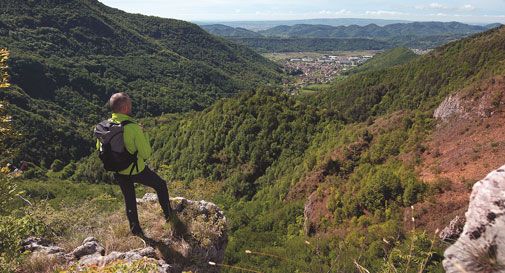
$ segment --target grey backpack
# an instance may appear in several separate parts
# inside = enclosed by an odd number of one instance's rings
[[[99,157],[103,164],[104,170],[118,172],[124,170],[134,163],[130,171],[130,176],[136,166],[138,171],[137,160],[137,151],[133,154],[129,153],[124,144],[123,132],[124,126],[133,122],[127,120],[120,123],[114,123],[108,120],[105,120],[96,125],[94,132],[95,137],[101,142],[101,148],[99,151]]]

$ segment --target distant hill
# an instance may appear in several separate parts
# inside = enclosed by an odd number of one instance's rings
[[[314,51],[335,51],[370,50],[380,50],[393,47],[390,43],[371,39],[359,38],[342,39],[340,38],[229,38],[234,42],[245,45],[252,48],[261,53],[276,52]]]
[[[348,71],[347,74],[353,74],[365,71],[373,71],[380,70],[407,63],[418,56],[411,50],[407,48],[399,47],[401,48],[395,48],[380,54],[375,55],[372,59],[361,65]]]
[[[88,154],[92,146],[90,126],[107,115],[107,109],[103,106],[112,93],[120,91],[128,92],[134,101],[134,112],[139,117],[203,109],[218,99],[231,96],[243,90],[251,89],[260,84],[280,82],[281,76],[278,66],[245,47],[211,35],[196,25],[182,21],[128,13],[108,7],[95,0],[35,1],[13,0],[0,0],[0,46],[10,49],[11,57],[9,61],[12,87],[0,93],[0,99],[10,102],[9,110],[14,118],[16,129],[22,133],[24,141],[11,144],[20,148],[20,153],[14,156],[16,160],[28,160],[48,166],[56,157],[66,162]]]
[[[466,35],[484,31],[489,29],[489,27],[494,27],[494,25],[482,26],[471,25],[455,22],[446,23],[442,22],[415,22],[409,23],[392,24],[384,26],[380,26],[375,24],[371,24],[364,26],[353,25],[349,26],[343,26],[315,25],[303,24],[291,26],[283,25],[259,32],[267,37],[292,37],[315,38],[375,38],[384,40],[392,37],[411,36],[423,37],[441,35]]]
[[[252,31],[242,28],[239,27],[235,28],[220,24],[216,24],[212,25],[202,25],[201,27],[208,32],[214,35],[225,37],[235,37],[250,38],[263,37],[262,35],[256,32]]]
[[[371,24],[375,24],[380,26],[384,26],[389,24],[402,23],[407,23],[410,21],[400,20],[369,19],[361,18],[322,18],[320,19],[313,19],[291,20],[279,20],[257,21],[233,21],[211,22],[194,22],[200,25],[216,24],[220,24],[236,28],[243,28],[255,31],[264,30],[278,26],[283,25],[291,26],[301,24],[323,25],[338,26],[343,26],[356,25],[363,26]]]
[[[500,26],[502,24],[490,24],[485,26],[464,24],[457,22],[412,22],[410,23],[397,23],[381,26],[376,24],[340,26],[317,24],[311,24],[281,25],[257,32],[248,31],[243,29],[223,26],[208,27],[208,31],[216,35],[225,37],[250,47],[260,52],[305,51],[348,50],[377,49],[388,49],[394,47],[405,47],[426,49],[436,47],[467,36]]]

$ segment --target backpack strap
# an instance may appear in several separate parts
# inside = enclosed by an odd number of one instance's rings
[[[129,120],[125,120],[123,121],[119,124],[123,127],[129,124],[135,123],[133,121]]]
[[[129,174],[129,178],[131,178],[132,174],[134,169],[136,169],[136,170],[138,174],[138,161],[137,157],[138,151],[137,151],[133,154],[132,159],[133,157],[134,161]]]

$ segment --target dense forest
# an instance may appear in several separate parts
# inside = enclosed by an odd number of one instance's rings
[[[89,127],[107,114],[104,104],[113,92],[126,91],[136,102],[136,116],[142,117],[204,109],[219,98],[231,96],[243,90],[251,90],[260,84],[277,83],[282,77],[278,66],[246,48],[210,35],[195,25],[181,21],[129,14],[106,6],[94,0],[52,1],[13,1],[1,0],[0,5],[0,47],[7,47],[11,53],[9,62],[12,87],[0,93],[0,98],[11,103],[10,114],[15,117],[14,125],[24,136],[24,141],[9,144],[20,148],[19,153],[10,158],[3,155],[1,160],[30,161],[48,168],[56,158],[66,163],[89,154],[92,142]]]

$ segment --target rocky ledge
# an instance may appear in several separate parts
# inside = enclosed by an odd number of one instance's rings
[[[447,273],[458,273],[465,272],[469,273],[486,272],[505,272],[505,175],[505,166],[488,174],[486,178],[476,183],[473,187],[468,210],[465,215],[466,221],[458,240],[445,251],[443,265]]]
[[[89,237],[84,240],[81,245],[68,252],[64,249],[43,238],[31,237],[22,242],[22,246],[25,251],[31,252],[32,256],[43,256],[51,260],[55,260],[65,268],[71,268],[70,272],[78,272],[87,267],[103,267],[119,261],[130,264],[140,260],[145,264],[158,269],[158,272],[181,272],[185,271],[198,272],[218,272],[219,268],[210,264],[209,262],[220,264],[224,258],[224,253],[227,243],[226,218],[223,213],[215,204],[204,201],[194,201],[178,197],[170,199],[172,207],[184,225],[186,230],[184,234],[179,236],[167,235],[157,238],[143,237],[146,243],[145,247],[124,252],[113,251],[106,253],[105,249],[95,237]],[[137,200],[138,203],[155,206],[157,201],[156,195],[147,194],[142,198]]]

